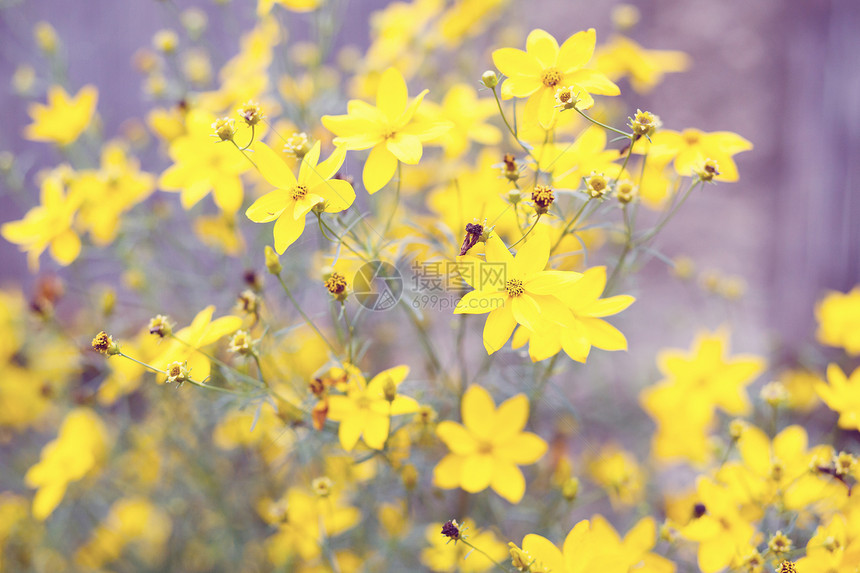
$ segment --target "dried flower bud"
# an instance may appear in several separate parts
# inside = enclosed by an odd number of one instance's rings
[[[119,347],[114,341],[105,331],[100,331],[92,341],[92,348],[97,351],[108,356],[116,355],[120,353]]]

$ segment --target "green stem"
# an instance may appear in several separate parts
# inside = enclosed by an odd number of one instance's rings
[[[484,551],[471,543],[465,539],[461,538],[459,541],[474,550],[481,554],[496,566],[506,572],[510,573],[510,569],[500,563],[494,559]]]
[[[521,238],[511,245],[510,244],[509,250],[515,246],[526,239],[527,237],[537,225],[543,214],[539,212],[534,222],[529,229],[525,232]]]
[[[590,122],[603,128],[616,133],[624,136],[632,140],[634,134],[625,132],[616,128],[610,126],[596,120],[586,114],[582,111],[576,107],[573,108],[583,117]]]
[[[278,279],[288,298],[305,321],[316,333],[326,345],[327,345],[334,355],[339,354],[335,348],[303,310],[297,300],[293,296],[289,288],[284,281],[280,274],[276,274]]]
[[[199,387],[239,396],[248,396],[249,394],[245,392],[241,392],[226,388],[204,384],[189,377],[187,381],[192,384]],[[154,372],[161,374],[166,374],[166,372],[132,357],[120,352],[118,355],[130,360]]]
[[[578,221],[585,209],[591,201],[592,197],[589,197],[582,205],[573,218],[566,225],[562,231],[559,237],[555,243],[550,250],[550,254],[557,248],[563,239],[574,225]]]
[[[500,99],[495,87],[492,90],[498,109],[504,123],[515,140],[532,159],[537,163],[537,159],[532,154],[531,150],[519,139],[516,131],[510,124],[503,110]]]

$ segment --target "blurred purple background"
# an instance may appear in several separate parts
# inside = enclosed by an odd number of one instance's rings
[[[788,340],[790,349],[811,338],[814,326],[812,306],[826,288],[847,290],[860,281],[860,206],[855,189],[860,173],[860,99],[860,3],[855,0],[760,0],[744,2],[715,2],[711,0],[643,0],[631,2],[641,10],[642,20],[630,35],[646,48],[686,50],[695,63],[687,73],[670,75],[651,95],[627,101],[659,114],[667,128],[697,127],[706,131],[727,130],[738,132],[755,143],[755,150],[739,155],[740,183],[711,186],[688,202],[657,243],[669,255],[692,255],[698,266],[743,276],[749,284],[747,297],[733,313],[742,327],[738,337],[760,350],[772,339]],[[107,136],[113,136],[124,119],[143,116],[152,105],[141,91],[141,77],[130,66],[133,52],[150,44],[153,33],[163,27],[177,28],[175,6],[154,0],[43,0],[22,2],[0,11],[0,108],[2,115],[0,150],[11,150],[24,160],[44,166],[59,163],[63,157],[43,144],[24,141],[19,134],[29,121],[25,102],[13,93],[9,81],[17,64],[30,61],[41,73],[47,65],[39,57],[32,38],[32,24],[43,19],[54,25],[64,45],[73,90],[89,82],[100,87],[99,109]],[[513,18],[524,31],[541,26],[561,39],[580,29],[595,26],[599,41],[611,32],[609,12],[618,2],[539,0],[513,3]],[[209,37],[222,61],[236,52],[238,36],[225,30],[248,28],[256,1],[234,0],[224,9],[209,1],[177,2],[178,9],[199,5],[210,15]],[[648,325],[664,323],[666,310],[676,297],[685,297],[676,312],[687,313],[692,304],[659,262],[652,262],[636,294],[660,298],[660,304],[640,304],[631,309],[631,318]],[[347,5],[347,19],[337,44],[368,44],[368,13],[389,3],[381,0],[354,0]],[[0,282],[30,284],[25,257],[5,241],[0,243]],[[306,16],[288,15],[293,40],[303,39]],[[3,201],[2,222],[19,218],[24,212],[12,202]],[[729,312],[719,306],[707,318],[714,327]],[[31,184],[32,206],[38,193]],[[487,51],[485,67],[493,67]],[[686,345],[683,337],[670,342]]]

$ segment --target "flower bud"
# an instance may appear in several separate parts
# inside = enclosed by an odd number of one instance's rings
[[[484,86],[491,89],[495,88],[498,84],[498,77],[496,73],[490,70],[487,70],[482,74],[481,81]]]
[[[277,254],[272,247],[267,245],[264,250],[265,256],[265,262],[268,272],[274,275],[279,275],[283,268],[280,262]]]

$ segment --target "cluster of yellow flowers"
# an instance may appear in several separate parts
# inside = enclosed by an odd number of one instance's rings
[[[556,36],[506,26],[507,0],[413,0],[390,4],[372,15],[367,50],[341,46],[335,53],[344,4],[336,0],[258,0],[255,7],[219,0],[226,23],[253,20],[235,55],[221,62],[206,11],[163,3],[176,28],[155,33],[133,62],[153,103],[143,119],[103,126],[97,114],[98,90],[93,85],[68,95],[62,46],[55,29],[41,22],[34,31],[41,53],[56,73],[47,79],[46,104],[32,102],[24,138],[55,145],[66,161],[32,174],[20,162],[0,162],[5,182],[32,205],[19,219],[2,224],[2,236],[25,252],[33,273],[46,249],[59,276],[41,275],[29,300],[15,290],[0,291],[0,570],[673,572],[855,572],[860,561],[860,505],[851,495],[860,467],[850,451],[860,430],[860,370],[833,349],[860,353],[860,288],[827,294],[816,308],[819,342],[835,352],[770,370],[763,356],[729,354],[730,327],[699,333],[688,350],[664,349],[657,356],[658,375],[637,373],[613,352],[628,350],[628,337],[606,319],[640,335],[625,313],[637,288],[629,279],[657,252],[653,240],[709,184],[739,180],[735,156],[753,145],[739,134],[695,129],[665,130],[660,118],[621,95],[628,85],[634,95],[655,90],[667,75],[690,67],[681,51],[649,50],[624,35],[639,18],[632,6],[613,12],[617,33],[601,45],[593,28]],[[315,42],[291,41],[285,19],[313,27]],[[27,67],[16,72],[17,91],[42,101]],[[715,291],[734,301],[744,289],[729,280]],[[766,373],[779,380],[764,384],[756,400],[749,389]],[[674,261],[677,276],[692,274],[690,261]]]

